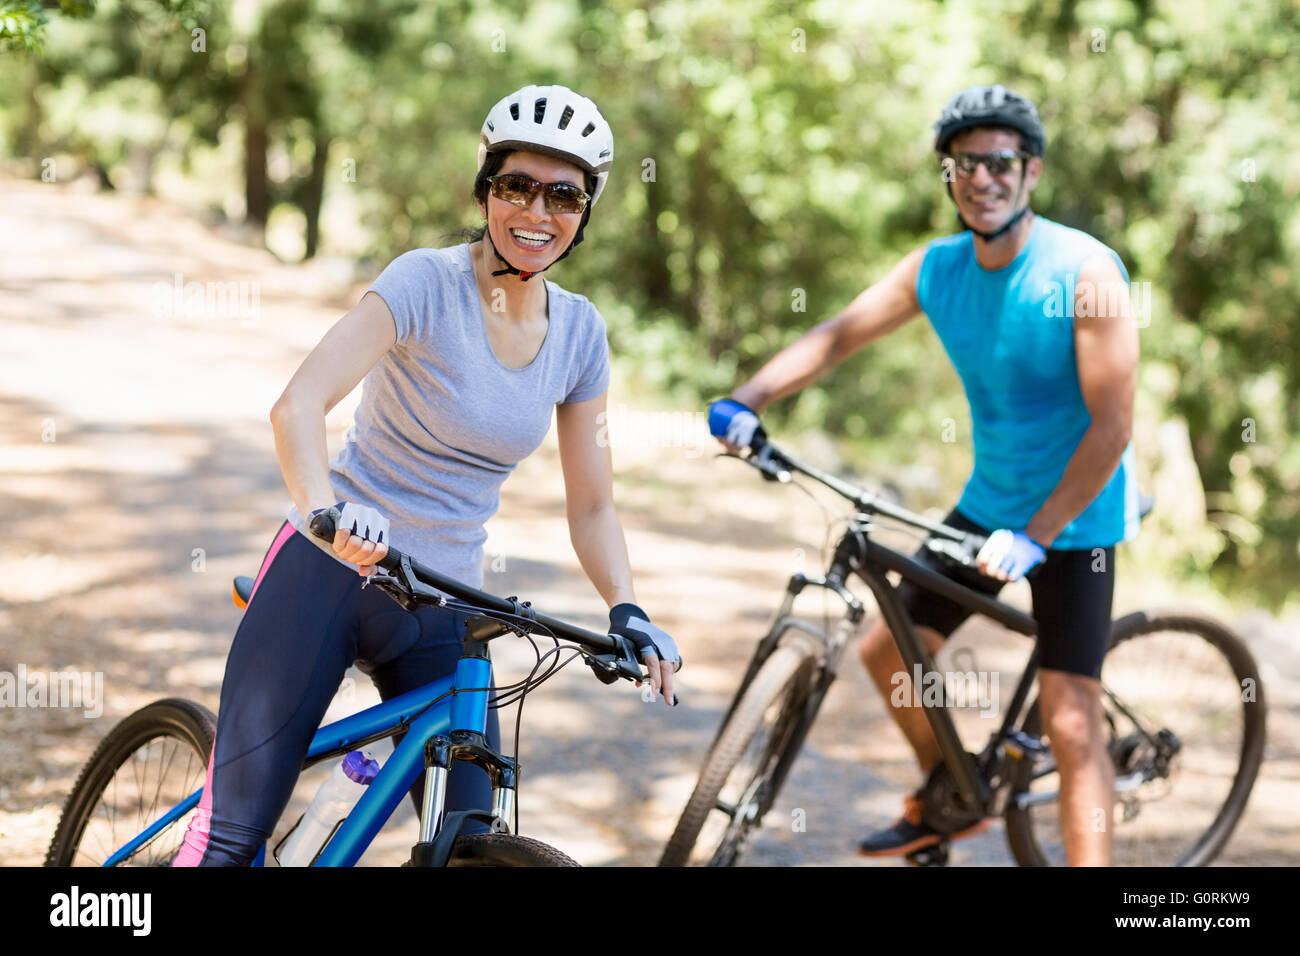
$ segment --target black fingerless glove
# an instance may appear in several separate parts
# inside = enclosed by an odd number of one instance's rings
[[[623,602],[610,610],[610,633],[626,638],[634,645],[644,662],[645,652],[649,650],[662,661],[674,664],[676,669],[680,669],[682,662],[677,646],[670,635],[650,622],[647,614],[638,605]]]

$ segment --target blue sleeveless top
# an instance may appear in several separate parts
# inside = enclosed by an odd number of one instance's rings
[[[1056,487],[1091,420],[1081,392],[1077,370],[1073,318],[1077,274],[1087,258],[1104,251],[1114,259],[1126,283],[1130,276],[1116,252],[1087,234],[1037,216],[1023,250],[1003,268],[989,272],[977,263],[970,231],[935,240],[928,245],[918,274],[917,297],[964,384],[973,423],[974,469],[956,508],[971,520],[990,529],[1022,530]],[[1051,545],[1052,550],[1107,547],[1136,535],[1139,519],[1133,448],[1129,443],[1114,474],[1095,500],[1061,531]]]

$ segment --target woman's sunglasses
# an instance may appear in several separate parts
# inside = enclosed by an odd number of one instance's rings
[[[996,177],[1020,168],[1022,161],[1031,154],[1012,150],[1001,150],[985,154],[960,153],[947,157],[944,161],[945,165],[950,164],[960,178],[968,178],[973,175],[978,165],[984,165],[991,176]]]
[[[573,184],[564,182],[542,183],[520,173],[510,173],[488,177],[492,196],[521,207],[531,206],[539,190],[544,190],[546,209],[552,213],[577,214],[585,210],[590,198],[586,192]]]

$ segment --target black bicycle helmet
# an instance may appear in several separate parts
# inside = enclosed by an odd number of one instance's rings
[[[1045,132],[1034,106],[1030,101],[1000,85],[976,86],[959,92],[946,104],[938,121],[934,124],[936,152],[945,153],[952,137],[960,131],[979,126],[1001,126],[1015,129],[1025,137],[1027,151],[1035,156],[1043,156],[1046,143]]]
[[[1034,105],[1026,99],[1000,85],[970,87],[953,96],[945,106],[938,121],[934,125],[935,136],[934,149],[941,154],[946,153],[950,141],[958,132],[975,127],[1008,127],[1021,133],[1027,150],[1031,155],[1041,157],[1045,149],[1045,133]],[[997,230],[985,232],[973,228],[957,213],[956,219],[960,225],[986,241],[995,240],[1013,228],[1030,211],[1027,203],[1015,213]],[[1022,175],[1014,202],[1018,206],[1025,182]],[[945,180],[948,196],[952,198],[952,183]]]

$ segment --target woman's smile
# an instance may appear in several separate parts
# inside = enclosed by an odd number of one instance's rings
[[[536,229],[528,229],[516,227],[509,230],[511,236],[516,246],[526,251],[533,252],[544,250],[550,245],[555,238],[554,234]]]

